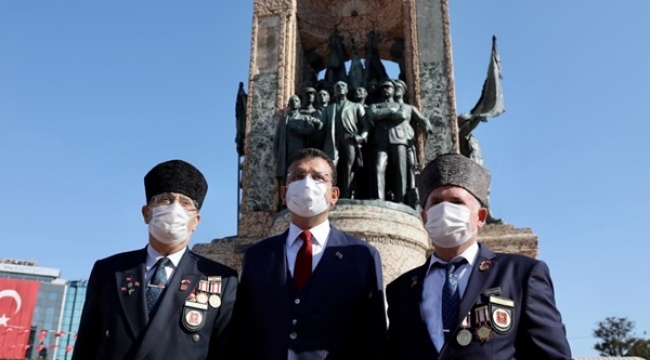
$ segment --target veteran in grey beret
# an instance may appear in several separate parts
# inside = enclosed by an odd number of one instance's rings
[[[572,359],[561,316],[556,306],[553,286],[548,267],[544,262],[523,255],[496,253],[477,242],[479,229],[485,224],[488,214],[486,207],[491,176],[487,169],[461,154],[445,154],[438,157],[426,165],[419,177],[417,185],[421,196],[422,219],[434,250],[424,264],[402,275],[387,287],[390,359],[402,360],[435,359]]]

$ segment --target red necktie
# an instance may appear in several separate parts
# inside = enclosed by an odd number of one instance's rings
[[[307,282],[312,272],[312,234],[308,231],[303,231],[299,236],[303,241],[303,243],[297,254],[294,271],[294,281],[296,286],[300,291]]]

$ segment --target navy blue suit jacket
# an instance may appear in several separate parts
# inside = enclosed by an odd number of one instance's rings
[[[380,258],[377,250],[363,241],[332,228],[322,257],[302,293],[293,290],[292,279],[287,269],[286,250],[287,232],[261,241],[247,250],[244,259],[234,316],[237,338],[238,359],[255,360],[287,360],[288,348],[302,354],[301,359],[349,359],[359,360],[380,358],[385,345],[386,323]]]
[[[456,340],[457,329],[453,332],[439,353],[431,341],[427,327],[420,310],[424,280],[429,264],[429,258],[425,264],[406,273],[387,286],[387,293],[389,324],[389,340],[392,359],[400,360],[467,359],[490,359],[507,360],[512,359],[539,360],[572,359],[566,336],[565,328],[555,304],[553,287],[548,268],[545,263],[522,255],[506,254],[496,254],[480,244],[480,249],[471,273],[467,287],[461,302],[457,324],[460,326],[464,316],[480,304],[486,304],[487,300],[483,292],[488,289],[500,288],[501,292],[499,297],[513,300],[515,305],[511,331],[503,334],[494,332],[491,340],[483,343],[474,336],[468,346],[460,346]],[[480,270],[482,262],[488,269]]]
[[[127,359],[131,360],[152,359],[223,359],[226,345],[229,340],[230,322],[236,294],[237,272],[230,268],[186,250],[159,300],[158,308],[152,318],[148,316],[145,300],[146,284],[144,280],[146,255],[146,249],[118,254],[96,262],[91,273],[72,360],[111,359]],[[186,330],[181,323],[182,309],[187,298],[200,280],[205,280],[207,276],[222,276],[222,305],[217,308],[208,307],[204,328],[194,332]],[[181,289],[181,280],[190,280],[190,285],[185,290]],[[133,291],[129,293],[127,285],[130,281]]]

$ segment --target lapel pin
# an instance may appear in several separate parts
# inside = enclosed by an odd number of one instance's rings
[[[411,279],[411,287],[415,287],[413,286],[417,285],[418,280],[417,276],[413,276]]]
[[[341,252],[337,251],[335,255],[340,259],[344,258],[343,257],[343,254]]]
[[[491,264],[491,261],[487,260],[482,262],[481,262],[479,266],[479,270],[481,271],[485,271],[489,269]]]

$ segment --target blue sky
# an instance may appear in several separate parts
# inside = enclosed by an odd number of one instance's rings
[[[203,171],[211,185],[203,210],[203,221],[193,239],[193,244],[236,234],[236,168],[234,103],[238,82],[248,80],[252,0],[224,2],[200,0],[189,2],[160,0],[120,1],[4,1],[0,2],[0,186],[3,206],[0,212],[1,257],[36,260],[43,266],[61,268],[66,279],[86,278],[95,259],[145,246],[147,230],[139,213],[144,200],[142,177],[155,164],[175,157],[189,161]],[[495,215],[518,227],[530,227],[540,237],[540,258],[549,264],[574,355],[594,355],[592,332],[596,322],[608,316],[625,316],[637,322],[637,333],[650,330],[650,288],[647,283],[650,237],[642,224],[648,224],[650,189],[648,103],[650,99],[649,1],[639,0],[612,2],[579,0],[556,2],[520,1],[450,0],[455,79],[458,111],[468,111],[477,100],[488,65],[491,34],[497,34],[502,61],[507,112],[476,129],[487,167],[493,172],[492,204]]]

